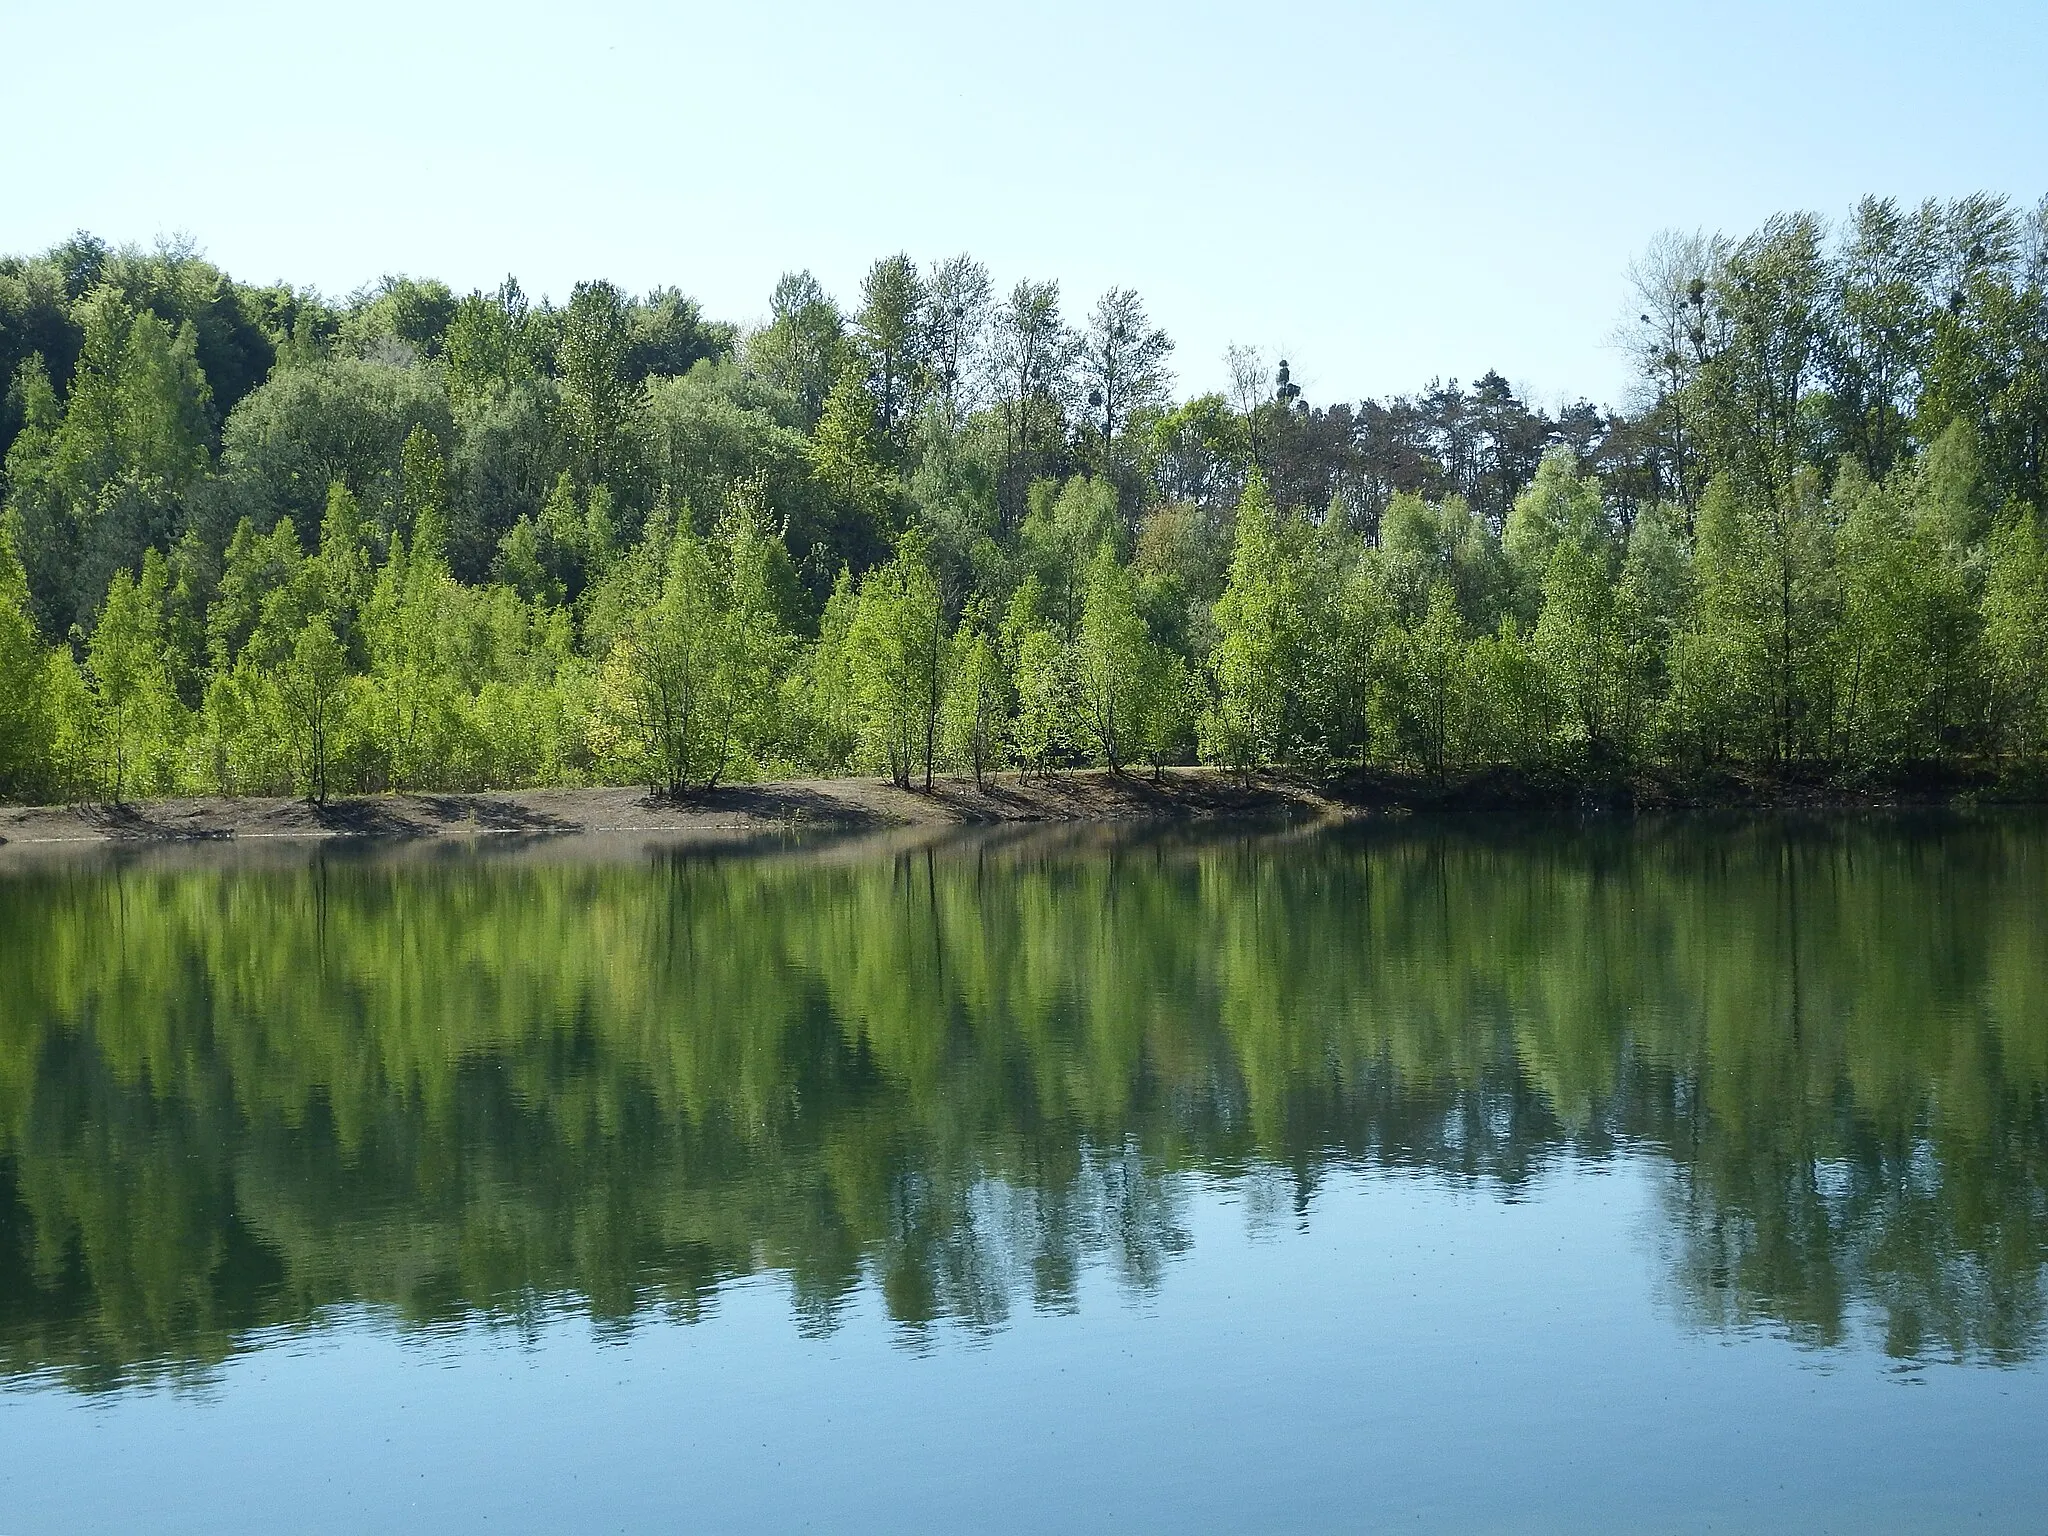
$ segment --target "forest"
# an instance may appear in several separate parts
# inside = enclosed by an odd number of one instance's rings
[[[1642,765],[1813,765],[1846,773],[1943,762],[2025,773],[2048,745],[2048,208],[1982,195],[1915,206],[1870,197],[1839,221],[1782,214],[1742,237],[1667,233],[1629,265],[1623,346],[1635,383],[1618,408],[1533,406],[1495,371],[1388,399],[1310,401],[1284,361],[1233,347],[1227,393],[1175,396],[1171,341],[1133,290],[1111,289],[1080,314],[1051,280],[999,288],[980,262],[884,257],[844,305],[804,271],[782,277],[758,328],[712,320],[682,290],[581,282],[562,303],[396,275],[345,299],[236,281],[182,242],[119,249],[81,233],[39,256],[1,258],[0,798],[82,802],[183,794],[329,794],[613,783],[681,795],[736,780],[864,772],[895,780],[1196,764],[1328,774],[1371,762],[1431,776],[1481,764],[1601,777]]]

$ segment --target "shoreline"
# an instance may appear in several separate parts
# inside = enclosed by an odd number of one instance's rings
[[[635,786],[352,796],[316,806],[302,799],[195,797],[83,806],[0,806],[0,848],[179,842],[347,840],[389,842],[497,837],[632,837],[669,842],[723,841],[765,833],[857,834],[897,829],[1044,823],[1300,823],[1428,813],[1632,814],[1647,811],[1797,811],[1817,813],[2042,804],[2048,797],[2036,783],[2015,784],[1984,771],[1923,769],[1852,781],[1819,768],[1668,773],[1652,770],[1605,780],[1495,768],[1432,776],[1371,768],[1322,779],[1273,771],[1242,781],[1222,769],[1180,768],[1161,777],[1086,769],[1019,781],[1008,773],[979,791],[970,779],[940,778],[929,793],[869,778],[810,779],[730,786],[672,801]]]

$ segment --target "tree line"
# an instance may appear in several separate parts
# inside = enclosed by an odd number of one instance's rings
[[[805,272],[783,277],[759,328],[712,321],[681,291],[579,283],[563,304],[394,276],[346,300],[235,282],[186,246],[118,250],[82,234],[37,257],[0,259],[0,450],[0,794],[37,799],[625,783],[681,794],[738,778],[878,771],[905,785],[1013,769],[1398,765],[1435,774],[1482,763],[1603,774],[1643,763],[1823,763],[1848,770],[1958,759],[2030,766],[2048,740],[2048,553],[2039,524],[2048,482],[2048,211],[1981,196],[1914,207],[1868,198],[1833,229],[1811,214],[1779,216],[1741,239],[1667,234],[1630,269],[1634,392],[1622,408],[1533,409],[1496,372],[1385,401],[1311,403],[1285,363],[1233,348],[1227,392],[1175,399],[1169,341],[1132,290],[1113,289],[1071,323],[1057,283],[1022,281],[1003,294],[973,259],[878,261],[845,307]]]

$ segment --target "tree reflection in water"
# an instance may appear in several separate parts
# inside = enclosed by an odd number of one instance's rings
[[[2048,823],[2017,816],[1915,823],[1669,822],[1594,828],[1447,823],[1236,837],[1084,832],[965,839],[933,846],[598,857],[565,844],[478,852],[110,855],[68,866],[20,862],[0,877],[0,1372],[56,1371],[82,1389],[206,1369],[268,1326],[312,1325],[337,1304],[370,1304],[412,1324],[475,1315],[520,1322],[568,1305],[602,1320],[699,1316],[734,1277],[785,1276],[801,1327],[829,1331],[854,1291],[871,1283],[903,1328],[998,1326],[1013,1307],[1070,1308],[1089,1264],[1150,1288],[1185,1247],[1189,1177],[1248,1182],[1301,1208],[1333,1168],[1409,1168],[1509,1195],[1558,1159],[1648,1158],[1663,1171],[1667,1247],[1687,1317],[1708,1328],[1764,1323],[1823,1346],[1871,1335],[1896,1354],[2016,1362],[2039,1348],[2048,1221]]]

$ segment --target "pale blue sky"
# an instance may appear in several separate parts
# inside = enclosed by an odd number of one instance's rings
[[[80,226],[119,242],[184,231],[240,278],[285,278],[338,295],[392,270],[487,287],[508,272],[559,298],[578,277],[607,276],[633,289],[674,281],[722,318],[757,319],[779,272],[808,265],[843,300],[876,255],[975,253],[1003,288],[1020,276],[1059,278],[1073,314],[1111,283],[1135,286],[1172,336],[1183,390],[1219,385],[1229,342],[1284,349],[1315,400],[1402,390],[1496,366],[1546,403],[1578,393],[1617,398],[1624,369],[1605,341],[1624,309],[1627,260],[1665,226],[1746,230],[1774,210],[1802,205],[1836,219],[1866,190],[1913,198],[1992,189],[2030,203],[2048,189],[2048,3],[1548,4],[1025,5],[595,4],[103,4],[91,8],[0,0],[0,251],[40,249]]]

